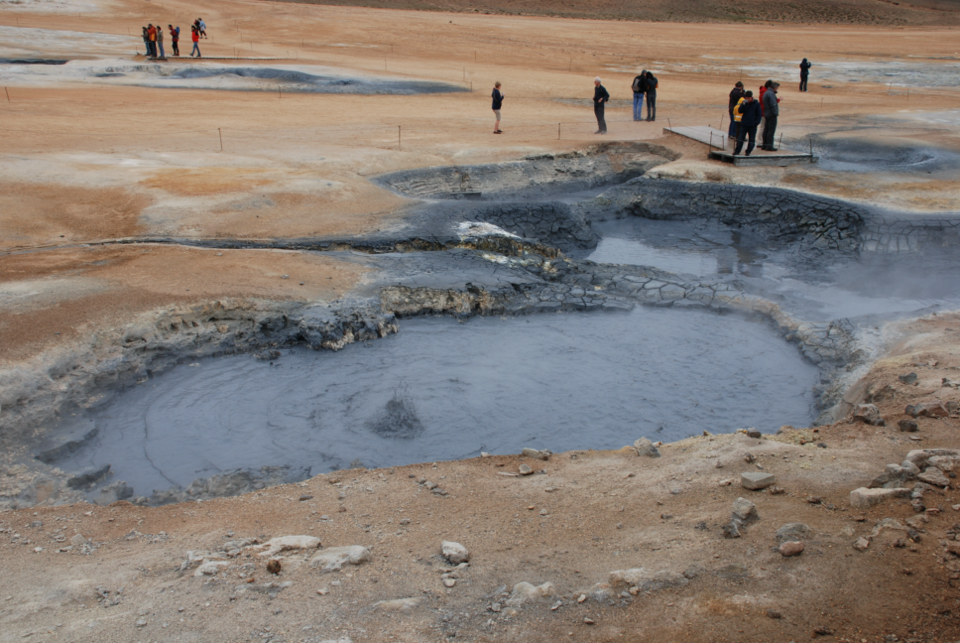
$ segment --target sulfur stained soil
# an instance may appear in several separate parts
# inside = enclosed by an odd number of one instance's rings
[[[956,54],[955,6],[949,2],[735,3],[568,4],[384,5],[385,9],[233,0],[215,3],[164,2],[146,15],[132,0],[62,6],[0,4],[0,26],[91,33],[78,58],[95,57],[98,32],[123,36],[148,21],[186,25],[201,8],[211,39],[202,43],[206,56],[277,57],[242,64],[326,65],[364,74],[454,83],[474,92],[412,96],[304,95],[10,80],[3,111],[0,208],[0,365],[13,371],[40,355],[82,347],[98,329],[120,327],[145,314],[227,297],[328,303],[350,295],[368,275],[349,261],[298,251],[194,248],[148,239],[346,239],[402,226],[414,204],[369,180],[378,174],[410,168],[505,161],[539,153],[578,150],[596,143],[589,99],[598,74],[614,96],[607,113],[612,139],[657,141],[682,155],[652,173],[664,177],[783,186],[919,212],[960,211],[954,167],[919,174],[892,168],[837,173],[814,166],[738,169],[706,162],[704,146],[662,133],[665,124],[720,124],[733,81],[757,88],[769,75],[750,68],[775,60],[792,67],[805,55],[819,65],[920,60],[931,69],[946,68]],[[856,423],[786,430],[778,436],[712,435],[663,446],[660,459],[638,458],[632,451],[561,453],[544,462],[505,456],[368,471],[345,471],[236,498],[161,507],[71,505],[0,512],[0,641],[325,641],[553,641],[682,640],[695,641],[906,640],[948,642],[960,639],[956,562],[940,545],[960,516],[956,491],[929,492],[915,542],[899,531],[883,531],[863,553],[851,546],[886,518],[919,520],[909,504],[895,500],[861,513],[850,508],[848,495],[914,448],[957,447],[958,418],[920,418],[917,434],[899,432],[905,405],[932,398],[957,400],[942,378],[957,379],[960,320],[947,314],[886,326],[889,351],[846,395],[849,404],[873,399],[888,422],[885,428]],[[814,66],[810,93],[800,94],[784,76],[781,128],[792,138],[855,130],[880,143],[909,129],[915,139],[948,151],[960,150],[960,129],[936,116],[956,109],[950,89],[917,89],[910,97],[875,78],[856,83],[823,82]],[[316,534],[325,546],[365,545],[372,561],[325,575],[288,553],[276,578],[266,571],[264,559],[245,553],[217,577],[194,577],[195,567],[179,570],[189,551],[215,550],[230,538],[293,535]],[[613,570],[634,568],[690,574],[687,584],[600,602],[594,593]],[[657,123],[632,123],[628,105],[630,81],[640,67],[654,69],[661,82]],[[814,531],[802,556],[785,559],[772,550],[775,529],[789,522],[804,522]],[[442,539],[461,541],[473,553],[453,588],[442,586],[439,547]],[[761,518],[738,539],[722,538],[733,501],[741,495],[755,501]],[[522,581],[554,584],[558,596],[510,610],[501,594]],[[741,489],[738,474],[759,468],[777,475],[781,496]],[[488,92],[497,79],[505,84],[504,135],[493,136]],[[409,611],[385,612],[376,602],[414,596],[422,601]],[[92,553],[58,552],[76,533],[93,543]],[[546,473],[510,477],[522,462]],[[135,37],[125,62],[142,63]],[[903,385],[898,376],[917,371],[919,386]],[[432,494],[420,480],[436,482],[447,495]],[[42,42],[17,42],[44,55]]]

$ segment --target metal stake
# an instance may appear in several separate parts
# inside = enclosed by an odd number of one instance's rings
[[[222,134],[221,128],[218,128],[218,132],[220,140],[220,151],[223,151],[223,147]]]

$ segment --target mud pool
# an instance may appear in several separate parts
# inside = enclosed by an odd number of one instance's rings
[[[857,257],[831,256],[820,253],[806,255],[791,249],[775,249],[768,238],[745,229],[737,230],[716,223],[661,221],[631,218],[594,225],[602,240],[587,258],[598,263],[650,265],[673,272],[702,278],[735,280],[740,287],[778,303],[787,312],[809,320],[824,321],[843,318],[870,320],[875,317],[888,318],[906,313],[925,314],[960,305],[960,259],[952,249],[925,248],[923,252],[898,255],[864,252]]]
[[[555,450],[619,448],[642,436],[670,441],[708,431],[727,433],[746,426],[772,433],[785,423],[808,425],[815,416],[812,389],[819,372],[766,324],[733,315],[641,307],[629,313],[558,314],[508,318],[473,318],[463,324],[444,317],[403,321],[399,334],[334,352],[287,348],[273,363],[246,355],[217,358],[178,367],[128,391],[89,417],[73,419],[76,426],[97,426],[98,435],[87,447],[56,465],[73,473],[112,464],[112,480],[126,480],[141,496],[233,469],[278,465],[309,467],[313,474],[358,465],[374,467],[478,456],[480,452],[515,453],[527,446]]]

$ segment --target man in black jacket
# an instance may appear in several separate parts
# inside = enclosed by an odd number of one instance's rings
[[[598,130],[595,134],[607,134],[607,129],[604,116],[605,103],[609,101],[610,97],[606,89],[602,86],[600,77],[596,77],[594,82],[595,86],[595,91],[593,99],[595,113],[598,123]]]
[[[745,95],[743,82],[738,81],[729,95],[728,111],[730,116],[730,123],[728,131],[729,138],[737,138],[737,122],[735,118],[734,111],[740,100]]]
[[[764,93],[763,100],[763,108],[762,112],[765,120],[762,137],[761,149],[768,151],[777,151],[775,144],[775,137],[778,121],[779,111],[777,93],[779,87],[779,83],[772,83],[771,87]]]
[[[646,87],[647,115],[646,121],[655,121],[656,115],[656,103],[658,80],[649,70],[646,74],[647,83]]]
[[[762,117],[759,103],[753,97],[753,91],[745,91],[744,100],[738,108],[741,118],[738,127],[737,143],[734,151],[734,155],[738,155],[742,149],[745,138],[749,137],[749,143],[746,152],[746,156],[749,156],[755,147],[757,128],[759,125]]]

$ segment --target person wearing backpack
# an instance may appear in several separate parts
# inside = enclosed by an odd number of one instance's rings
[[[734,140],[737,136],[737,124],[740,120],[739,115],[735,110],[741,100],[745,95],[743,82],[739,81],[735,85],[734,89],[730,91],[729,98],[728,109],[730,117],[730,123],[728,131],[728,137]]]
[[[499,127],[501,118],[501,111],[502,103],[505,97],[501,90],[501,82],[497,81],[492,92],[492,109],[496,118],[494,134],[501,134],[502,132]]]
[[[180,55],[178,43],[179,43],[180,28],[178,27],[174,28],[170,23],[168,26],[171,38],[171,43],[173,55],[178,57]]]
[[[640,74],[634,78],[632,85],[633,97],[633,121],[639,121],[643,120],[642,116],[643,108],[643,101],[646,89],[646,70],[642,70]]]
[[[645,73],[647,82],[645,90],[647,105],[647,116],[646,121],[656,121],[656,102],[658,83],[658,79],[649,71]]]

